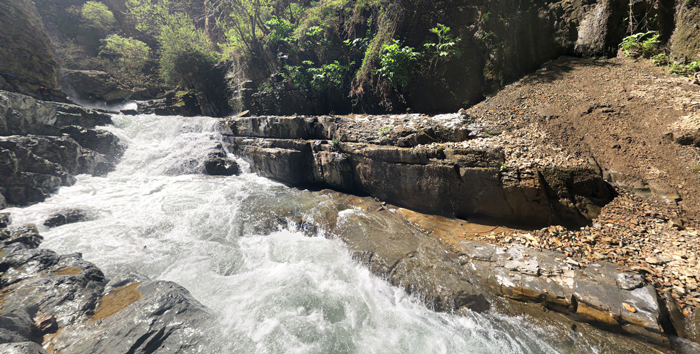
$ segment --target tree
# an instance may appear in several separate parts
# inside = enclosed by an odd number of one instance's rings
[[[99,31],[104,35],[112,32],[117,24],[113,14],[106,5],[100,2],[92,1],[88,1],[81,7],[81,16],[86,25]]]

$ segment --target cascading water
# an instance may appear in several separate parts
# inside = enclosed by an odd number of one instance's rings
[[[40,230],[46,239],[42,246],[63,253],[81,252],[84,258],[100,267],[108,277],[135,271],[154,279],[174,281],[189,289],[193,296],[216,313],[217,320],[207,332],[210,339],[200,350],[204,353],[564,353],[566,345],[555,339],[550,328],[528,324],[525,318],[475,314],[464,316],[433,312],[401,290],[393,287],[353,261],[341,242],[323,237],[308,237],[281,224],[278,231],[264,236],[256,232],[257,223],[269,208],[290,204],[301,212],[310,210],[324,199],[318,193],[292,189],[250,173],[232,177],[203,176],[201,162],[209,151],[220,142],[217,120],[208,118],[142,116],[114,116],[115,127],[106,127],[130,146],[117,169],[105,177],[79,176],[75,186],[63,188],[46,202],[29,207],[10,209],[15,224],[30,223],[41,224],[49,214],[61,209],[78,208],[88,210],[91,215],[89,221]]]

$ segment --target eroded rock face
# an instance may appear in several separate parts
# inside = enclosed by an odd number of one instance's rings
[[[112,124],[111,116],[75,105],[53,102],[40,101],[28,96],[4,91],[0,91],[0,136],[33,134],[42,135],[61,135],[57,128],[68,125],[77,125],[87,128],[93,128],[99,125]]]
[[[42,201],[61,186],[69,186],[75,182],[74,174],[83,174],[102,175],[114,169],[114,165],[99,153],[82,148],[79,144],[69,137],[35,136],[10,136],[0,138],[0,186],[5,190],[1,192],[10,204],[21,205]]]
[[[360,118],[336,117],[257,117],[228,119],[225,124],[232,132],[228,140],[232,151],[246,159],[256,173],[291,184],[319,184],[342,191],[365,193],[412,210],[462,218],[480,218],[538,226],[554,223],[575,226],[587,224],[612,197],[596,166],[562,167],[554,166],[537,170],[505,169],[506,160],[500,148],[486,147],[475,149],[434,146],[422,147],[426,143],[463,141],[488,134],[489,127],[472,126],[468,114],[428,118],[417,115]]]
[[[65,69],[60,72],[59,78],[59,82],[66,92],[73,93],[80,99],[85,100],[94,101],[119,102],[130,98],[135,93],[122,87],[106,72],[94,70],[69,70]]]

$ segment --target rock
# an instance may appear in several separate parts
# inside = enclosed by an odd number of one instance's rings
[[[105,130],[95,129],[88,129],[77,126],[65,126],[60,128],[61,133],[67,134],[83,147],[97,152],[105,156],[110,162],[115,163],[122,157],[126,149],[126,146],[120,142],[119,138],[113,134]]]
[[[504,161],[503,150],[498,148],[461,149],[437,146],[433,148],[389,146],[407,143],[402,139],[413,134],[430,136],[431,141],[459,141],[469,139],[468,128],[464,127],[469,118],[461,113],[443,119],[416,115],[392,117],[375,117],[371,120],[362,120],[349,117],[241,117],[228,119],[223,125],[232,132],[228,138],[229,150],[249,162],[253,171],[261,175],[292,184],[314,184],[354,193],[365,193],[400,206],[421,212],[448,216],[471,217],[530,225],[539,227],[553,223],[575,226],[586,225],[612,197],[597,168],[593,166],[583,166],[576,168],[544,168],[535,173],[513,170],[513,178],[504,179],[500,171]],[[382,129],[389,126],[396,127],[384,135]],[[341,141],[335,144],[318,143],[329,140]]]
[[[132,116],[137,115],[140,113],[136,110],[132,109],[123,109],[119,112],[125,115],[129,115]]]
[[[51,214],[48,218],[44,223],[45,226],[50,227],[55,227],[67,224],[79,222],[86,220],[88,218],[88,214],[85,210],[75,209],[70,210],[66,210],[58,212]]]
[[[43,237],[39,234],[35,225],[28,224],[30,225],[24,225],[7,229],[0,233],[0,240],[4,245],[17,244],[23,245],[24,247],[31,248],[37,248],[43,240]]]
[[[638,311],[635,308],[628,304],[623,302],[622,304],[624,309],[628,311],[634,313]]]
[[[59,82],[64,89],[78,99],[93,102],[98,101],[115,102],[121,102],[129,98],[133,95],[132,91],[123,87],[106,72],[94,70],[73,70],[63,69],[60,73],[59,78]]]
[[[240,172],[239,166],[235,160],[224,158],[218,157],[213,158],[208,158],[204,163],[205,169],[207,174],[217,176],[227,176],[238,175]]]
[[[644,284],[644,279],[641,275],[637,274],[627,273],[619,273],[616,278],[617,284],[621,289],[626,290],[631,290],[640,287]]]
[[[70,186],[76,181],[73,175],[86,173],[97,176],[106,174],[114,169],[114,165],[100,154],[83,148],[74,140],[68,137],[34,136],[12,136],[0,138],[0,188],[4,188],[4,196],[10,204],[23,205],[42,201],[61,186]]]
[[[59,66],[54,55],[50,40],[36,6],[32,1],[24,0],[3,0],[0,6],[0,18],[4,19],[0,23],[0,42],[4,44],[0,48],[0,73],[11,73],[16,79],[6,84],[5,89],[34,95],[36,89],[41,85],[45,85],[58,94],[59,88],[56,76],[56,72]]]
[[[18,343],[14,343],[0,344],[0,352],[7,354],[48,354],[41,345],[34,342],[22,342]]]
[[[144,283],[131,283],[114,289],[112,293],[104,296],[91,321],[87,322],[80,326],[67,327],[52,341],[55,351],[63,353],[111,352],[118,353],[134,352],[139,353],[171,353],[196,352],[201,343],[204,329],[208,328],[213,316],[210,311],[193,299],[187,290],[172,282],[158,281],[149,281]]]
[[[661,265],[669,262],[671,261],[663,258],[653,257],[648,257],[646,258],[645,259],[645,263],[646,262],[653,265]]]
[[[41,334],[35,327],[29,314],[23,310],[19,310],[0,316],[0,344],[4,343],[25,342],[31,341],[39,343],[41,342]]]
[[[40,101],[28,96],[10,92],[0,91],[0,136],[33,134],[42,135],[60,135],[58,128],[67,125],[77,125],[88,128],[93,128],[99,125],[112,124],[111,117],[107,114],[75,105],[53,102]]]
[[[10,213],[0,213],[0,229],[8,227],[11,223],[11,217]]]

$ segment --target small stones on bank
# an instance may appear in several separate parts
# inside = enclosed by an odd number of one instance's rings
[[[685,316],[689,316],[694,311],[700,310],[700,230],[689,227],[681,231],[668,221],[678,217],[671,212],[659,210],[640,197],[622,190],[618,190],[619,196],[604,208],[592,225],[576,230],[568,230],[561,226],[553,226],[533,231],[513,230],[509,232],[491,233],[481,237],[485,241],[503,246],[513,243],[536,248],[562,252],[566,258],[565,262],[573,267],[583,267],[601,261],[611,262],[638,272],[640,274],[626,274],[616,280],[619,287],[627,290],[636,288],[646,280],[653,284],[659,292],[669,292]]]

